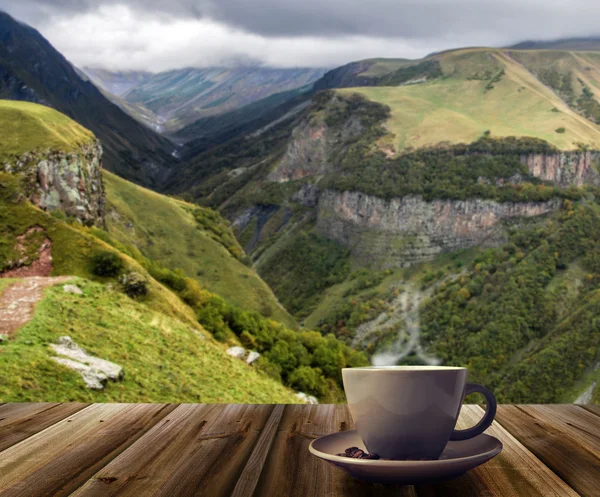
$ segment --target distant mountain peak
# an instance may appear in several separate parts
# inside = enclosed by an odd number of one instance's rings
[[[600,36],[592,36],[588,37],[581,37],[563,38],[552,40],[528,40],[520,42],[507,48],[518,50],[562,50],[585,51],[600,51]]]
[[[129,179],[148,185],[157,186],[168,173],[170,166],[176,162],[171,155],[174,147],[168,140],[139,123],[111,102],[92,84],[81,77],[81,73],[36,30],[5,13],[0,11],[0,99],[28,101],[43,104],[58,110],[93,132],[101,141],[105,150],[104,163],[106,167]]]

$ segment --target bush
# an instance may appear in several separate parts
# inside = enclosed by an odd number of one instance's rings
[[[131,272],[127,274],[122,276],[119,280],[123,287],[124,292],[129,296],[133,298],[144,296],[148,294],[148,283],[146,279],[137,272]]]
[[[289,376],[289,384],[296,390],[315,395],[321,397],[326,394],[328,387],[327,381],[324,378],[320,369],[307,366],[302,366],[292,371],[292,372]]]
[[[241,333],[240,337],[240,341],[245,348],[250,349],[255,349],[256,347],[256,342],[255,338],[247,331],[245,330]]]
[[[114,277],[119,275],[124,268],[124,263],[120,256],[111,251],[101,251],[94,254],[91,258],[91,270],[94,275],[104,277]]]
[[[176,292],[183,292],[186,288],[186,277],[184,272],[180,269],[174,271],[169,269],[152,264],[148,269],[151,276]]]
[[[22,193],[23,181],[20,175],[4,172],[0,172],[0,200],[7,202],[18,202],[20,198],[23,198]]]
[[[555,130],[556,133],[562,134],[566,132],[566,129],[564,127],[560,127]]]

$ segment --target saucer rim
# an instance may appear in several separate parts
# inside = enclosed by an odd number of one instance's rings
[[[329,461],[338,462],[344,464],[373,465],[394,466],[407,466],[417,464],[427,466],[455,464],[458,461],[463,461],[478,460],[483,456],[490,455],[490,459],[499,454],[503,449],[503,443],[496,437],[484,433],[472,438],[487,437],[496,441],[498,445],[491,450],[464,457],[458,457],[447,459],[423,460],[392,460],[370,459],[363,459],[353,458],[326,453],[315,449],[313,445],[318,440],[340,434],[345,434],[356,433],[356,430],[347,430],[349,431],[337,432],[321,436],[311,441],[309,445],[309,452],[319,458]]]

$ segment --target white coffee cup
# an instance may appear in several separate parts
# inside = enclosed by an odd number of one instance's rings
[[[344,368],[342,372],[344,387],[350,410],[358,433],[370,453],[377,453],[380,457],[388,459],[438,459],[449,440],[465,440],[477,436],[491,425],[496,411],[496,401],[492,392],[483,386],[467,382],[468,370],[462,367],[424,366],[392,366],[378,367]],[[487,404],[485,415],[477,425],[465,430],[454,430],[465,395],[476,392],[483,394]]]

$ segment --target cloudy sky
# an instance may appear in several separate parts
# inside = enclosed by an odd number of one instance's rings
[[[114,70],[143,70],[158,71],[189,66],[201,67],[232,64],[261,64],[274,67],[334,67],[350,61],[373,57],[398,57],[417,58],[433,51],[462,46],[501,46],[528,39],[553,39],[558,37],[600,35],[600,2],[594,0],[248,0],[0,0],[0,8],[36,28],[75,65],[101,67]]]

